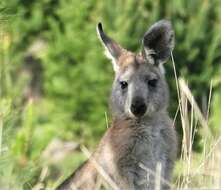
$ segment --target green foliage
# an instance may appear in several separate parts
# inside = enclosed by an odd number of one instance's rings
[[[105,130],[109,120],[108,99],[111,88],[111,83],[113,76],[112,66],[102,53],[103,49],[97,37],[95,27],[98,22],[102,21],[106,32],[129,50],[140,51],[142,37],[147,28],[156,21],[163,18],[171,20],[176,32],[176,46],[173,54],[175,61],[178,75],[186,78],[199,104],[203,109],[208,98],[210,86],[210,81],[213,80],[213,90],[211,114],[211,126],[215,132],[220,128],[221,78],[221,52],[221,27],[220,23],[221,17],[221,2],[217,0],[197,0],[193,1],[175,0],[168,1],[162,0],[153,1],[149,0],[142,0],[138,1],[130,0],[121,1],[117,0],[98,1],[92,0],[83,1],[75,0],[31,0],[10,0],[1,2],[0,9],[6,21],[0,20],[6,38],[0,51],[1,57],[1,72],[0,110],[11,110],[9,115],[0,118],[4,125],[3,138],[3,145],[8,144],[10,151],[7,156],[13,158],[8,167],[6,175],[8,180],[16,178],[15,171],[22,169],[22,172],[36,164],[41,168],[44,164],[39,162],[42,152],[52,140],[53,138],[58,137],[64,140],[73,140],[92,146],[98,141]],[[43,92],[37,101],[28,101],[25,97],[25,89],[30,82],[32,76],[23,71],[26,66],[24,60],[30,52],[30,47],[39,40],[44,42],[45,47],[31,54],[37,61],[33,64],[40,64],[43,71]],[[171,96],[170,112],[173,117],[177,108],[177,96],[172,64],[168,62],[165,66],[167,71],[166,76],[170,84]],[[29,176],[27,180],[19,180],[25,184],[35,185],[39,173],[38,169],[28,172]]]

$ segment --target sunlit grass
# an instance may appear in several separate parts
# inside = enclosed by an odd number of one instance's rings
[[[3,31],[0,31],[0,41],[1,45],[0,60],[0,85],[1,83],[0,111],[0,189],[9,190],[18,190],[29,189],[38,190],[42,189],[51,190],[55,187],[73,171],[84,160],[91,156],[87,149],[78,150],[66,152],[64,147],[63,151],[58,154],[65,153],[65,157],[51,163],[51,158],[42,156],[47,147],[42,153],[35,158],[28,157],[32,146],[29,142],[32,137],[32,113],[32,103],[25,104],[23,108],[12,106],[13,98],[17,95],[9,93],[6,96],[3,91],[7,85],[3,84],[5,77],[9,79],[9,74],[5,66],[7,66],[4,51],[7,51],[10,41],[7,35],[5,37]],[[179,105],[175,120],[181,120],[183,134],[181,154],[178,158],[174,172],[172,188],[177,189],[221,189],[221,138],[220,134],[213,134],[209,125],[209,112],[212,90],[212,82],[208,102],[208,111],[206,117],[202,114],[193,96],[186,80],[181,78],[178,78],[176,74],[175,61],[172,60],[174,67],[178,98]],[[202,139],[203,151],[199,153],[193,152],[193,146],[196,132],[201,133]],[[101,168],[100,172],[109,185],[105,184],[107,190],[109,186],[113,189],[117,189],[116,184],[109,179]],[[16,126],[17,122],[15,120],[19,117],[23,122],[23,126]],[[22,128],[19,134],[17,128]],[[106,112],[105,117],[107,121]]]
[[[177,83],[177,90],[179,106],[178,110],[180,118],[177,115],[176,119],[181,119],[183,134],[182,147],[180,159],[178,158],[174,172],[174,178],[173,185],[171,184],[172,189],[216,189],[221,187],[221,174],[220,170],[221,166],[221,153],[220,144],[221,138],[219,134],[213,135],[208,125],[209,115],[209,110],[207,117],[203,116],[187,84],[184,79],[178,79],[175,74],[175,78]],[[4,111],[13,113],[10,106],[8,106],[4,103],[1,103],[0,124],[0,154],[1,152],[0,165],[1,171],[6,182],[11,182],[8,185],[0,180],[0,187],[6,189],[10,189],[12,188],[16,190],[23,189],[25,184],[25,189],[31,189],[35,190],[46,189],[53,189],[66,177],[72,172],[72,168],[76,168],[78,164],[89,157],[90,154],[86,148],[80,149],[84,152],[79,151],[74,153],[69,152],[66,156],[58,161],[51,164],[48,157],[44,158],[39,157],[43,161],[29,161],[27,157],[21,157],[17,161],[15,152],[12,151],[10,145],[8,150],[3,147],[4,120],[8,115],[2,112]],[[26,115],[30,119],[25,121],[24,123],[27,129],[24,133],[25,143],[24,147],[28,146],[28,139],[31,138],[31,127],[32,123],[31,119],[32,115],[31,103],[28,103],[23,111],[25,112],[20,115]],[[203,149],[202,153],[193,153],[192,148],[196,131],[202,135],[203,143]],[[102,169],[98,168],[99,171],[106,181],[104,187],[114,189],[118,189],[115,183],[111,181]],[[62,170],[66,172],[54,176],[53,171]],[[35,180],[30,185],[28,175],[31,175]],[[11,138],[9,142],[15,140],[14,137],[9,135],[7,138]],[[211,94],[209,94],[208,107],[210,106],[210,102]],[[21,170],[15,169],[20,167],[24,167]],[[160,179],[160,184],[164,179]],[[2,98],[0,102],[4,102]],[[108,187],[106,183],[110,184]],[[24,148],[25,151],[28,148]],[[21,180],[16,180],[17,178]]]

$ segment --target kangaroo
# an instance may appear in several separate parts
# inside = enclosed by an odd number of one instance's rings
[[[171,180],[171,175],[176,157],[176,145],[177,147],[176,132],[172,126],[172,122],[167,113],[169,94],[164,72],[163,64],[167,61],[174,47],[174,32],[170,22],[166,20],[161,20],[154,24],[149,29],[144,35],[142,42],[142,51],[139,53],[133,53],[123,48],[116,42],[104,33],[101,22],[97,26],[97,33],[106,51],[107,56],[111,59],[115,73],[115,78],[113,83],[111,99],[111,107],[113,120],[111,127],[107,130],[92,157],[106,173],[121,190],[155,190],[156,170],[157,166],[161,166],[160,179],[160,189],[162,190],[171,188],[168,184]],[[85,190],[94,190],[98,181],[101,176],[90,158],[55,190],[70,190],[74,189]]]

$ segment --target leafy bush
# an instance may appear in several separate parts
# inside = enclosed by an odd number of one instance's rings
[[[217,0],[197,0],[193,1],[175,0],[168,1],[164,0],[156,1],[146,0],[136,1],[130,0],[122,1],[114,0],[100,1],[90,0],[86,1],[72,0],[34,0],[30,1],[24,0],[9,0],[1,3],[5,17],[8,27],[4,28],[7,43],[1,63],[1,98],[10,102],[12,114],[4,125],[6,129],[14,128],[6,133],[12,136],[8,143],[12,146],[12,154],[19,158],[25,158],[31,166],[40,157],[41,153],[55,136],[65,140],[75,140],[91,146],[95,145],[105,130],[107,123],[110,119],[108,108],[108,99],[111,88],[111,83],[113,76],[112,66],[102,53],[103,49],[96,35],[95,25],[102,20],[106,32],[129,50],[140,51],[142,37],[148,26],[160,19],[166,18],[171,20],[176,32],[176,47],[173,53],[178,74],[186,78],[203,112],[207,113],[207,103],[211,80],[213,80],[213,90],[211,116],[211,126],[216,133],[220,128],[221,77],[221,44],[221,27],[220,23],[221,17],[221,2]],[[166,76],[170,84],[171,96],[170,114],[174,117],[178,104],[172,63],[165,64]],[[32,85],[32,81],[41,87],[37,88],[40,98],[30,102],[27,97],[26,88]],[[180,134],[179,121],[177,127]],[[41,46],[35,46],[40,42]],[[32,76],[36,75],[37,79]]]

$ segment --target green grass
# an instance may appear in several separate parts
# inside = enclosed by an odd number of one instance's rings
[[[70,119],[68,114],[68,116],[57,113],[47,113],[53,112],[54,108],[50,101],[46,102],[34,102],[31,100],[23,102],[23,96],[22,92],[24,85],[28,82],[29,78],[16,79],[20,81],[15,86],[12,82],[13,70],[14,65],[10,61],[9,55],[11,38],[5,29],[7,22],[0,23],[0,189],[5,190],[38,190],[42,189],[51,190],[77,168],[87,157],[81,150],[66,151],[63,143],[57,153],[52,156],[44,156],[44,152],[48,149],[48,145],[56,139],[62,140],[62,142],[69,142],[77,139],[79,143],[88,145],[89,150],[93,151],[98,141],[96,133],[96,139],[92,143],[93,135],[92,131],[87,131],[82,135],[80,130],[75,134],[71,133],[72,126],[66,124],[65,119]],[[179,106],[176,120],[181,121],[181,125],[183,134],[181,154],[179,155],[174,172],[173,183],[176,189],[216,189],[221,188],[221,155],[220,130],[212,131],[210,124],[210,115],[208,112],[208,117],[203,116],[196,103],[192,94],[193,89],[188,89],[188,80],[178,79],[175,74]],[[196,140],[195,131],[201,135],[201,140],[198,142],[203,149],[198,152],[193,152],[193,145]],[[220,105],[210,105],[213,84],[207,97],[208,107],[213,110],[212,106],[216,106],[215,110],[220,112]],[[215,46],[209,51],[208,62],[215,57]],[[48,121],[51,119],[44,116],[48,114],[54,115],[53,122]],[[187,59],[191,59],[195,51],[187,50],[191,53]],[[79,135],[91,138],[79,139],[75,137]],[[185,46],[191,47],[192,40],[189,40]],[[217,75],[215,85],[218,86],[220,79]],[[76,124],[76,126],[85,126],[83,122]],[[192,38],[191,33],[188,32],[187,37]],[[186,48],[180,46],[180,52]],[[218,104],[220,95],[217,92]],[[216,121],[221,120],[218,114]],[[182,24],[177,26],[181,28],[182,30]],[[193,25],[198,22],[192,21]],[[191,25],[189,30],[193,30]],[[193,33],[197,36],[197,31]]]

